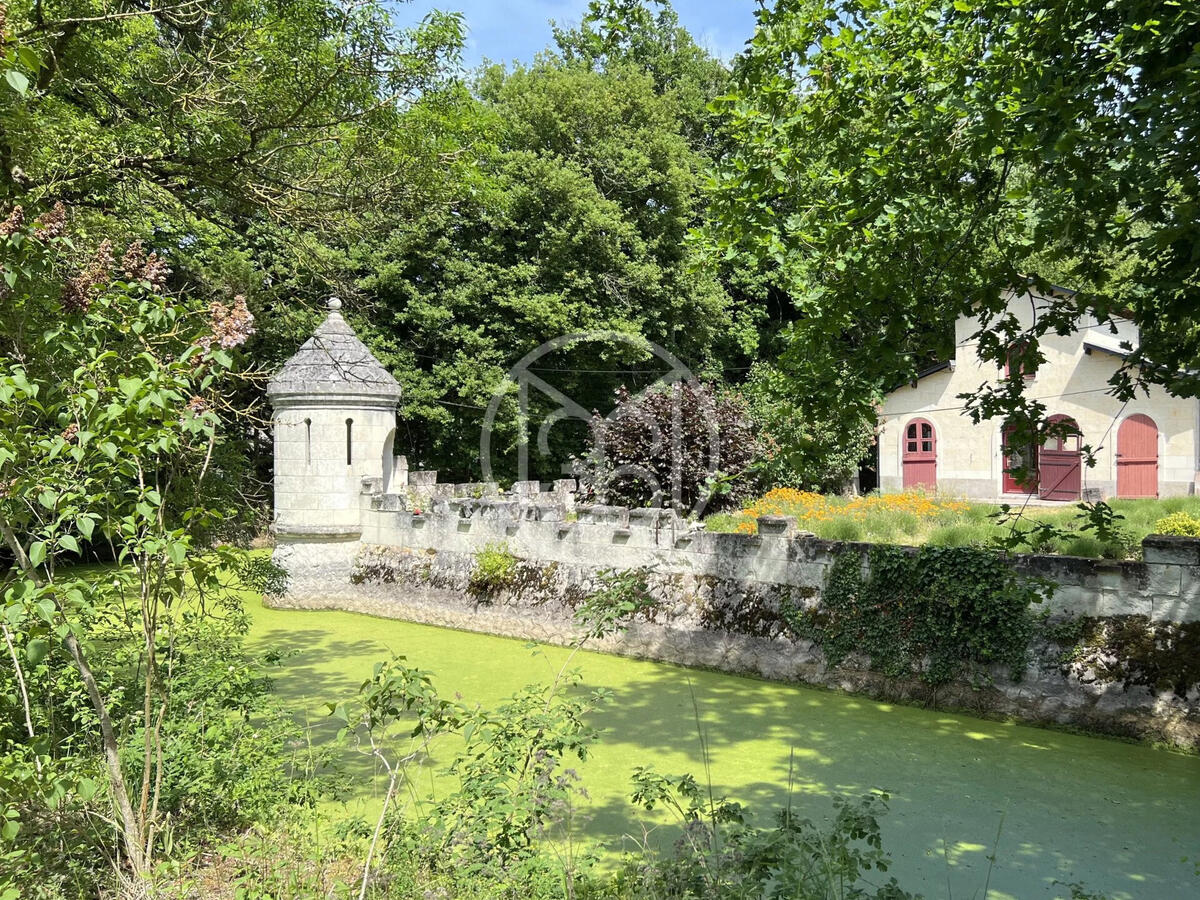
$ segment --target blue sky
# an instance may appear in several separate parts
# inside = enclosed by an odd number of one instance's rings
[[[551,43],[550,19],[562,24],[577,24],[587,9],[587,0],[413,0],[413,2],[396,4],[394,8],[397,21],[404,24],[417,22],[432,9],[463,12],[468,32],[464,58],[465,65],[472,68],[485,58],[498,62],[531,61],[535,53]],[[737,52],[753,31],[756,0],[678,0],[673,5],[683,25],[688,28],[700,45],[727,59]]]

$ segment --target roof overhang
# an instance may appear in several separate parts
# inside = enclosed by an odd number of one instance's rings
[[[920,380],[943,371],[952,371],[955,366],[953,360],[948,360],[936,364],[918,372],[910,379],[893,386],[890,390],[894,391],[906,386],[915,387]]]
[[[1089,355],[1095,352],[1105,353],[1123,359],[1128,359],[1131,354],[1129,350],[1121,348],[1089,341],[1084,341],[1083,345],[1085,353]]]

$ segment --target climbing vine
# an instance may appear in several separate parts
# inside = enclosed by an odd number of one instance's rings
[[[918,673],[929,684],[944,684],[976,666],[1007,665],[1014,681],[1022,677],[1035,621],[1030,608],[1044,599],[1049,586],[1017,576],[997,554],[976,548],[924,547],[915,552],[896,547],[878,546],[871,550],[869,572],[864,573],[860,555],[845,552],[834,561],[821,603],[816,608],[787,610],[789,623],[796,635],[818,643],[831,666],[837,667],[853,653],[869,657],[871,667],[895,678]]]

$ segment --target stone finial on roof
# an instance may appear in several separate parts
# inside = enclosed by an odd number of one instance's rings
[[[374,398],[380,401],[395,403],[400,397],[400,385],[358,338],[340,314],[341,300],[332,296],[326,304],[330,312],[314,333],[284,365],[268,384],[267,395],[276,406],[282,400],[297,400],[307,396],[322,396],[335,395],[360,398]]]

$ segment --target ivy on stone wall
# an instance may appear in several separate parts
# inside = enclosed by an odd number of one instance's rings
[[[1028,646],[1034,630],[1033,605],[1041,602],[1050,588],[1044,583],[1019,577],[996,553],[974,548],[923,547],[917,550],[877,545],[870,552],[868,573],[863,571],[861,554],[850,552],[837,556],[819,606],[787,611],[795,635],[814,641],[822,650],[830,666],[838,667],[852,654],[869,657],[871,668],[896,678],[916,674],[930,684],[943,684],[971,671],[995,665],[1007,666],[1014,680],[1020,680],[1026,667]]]

